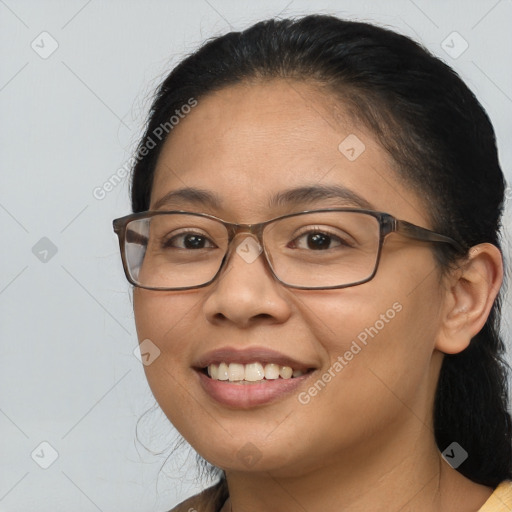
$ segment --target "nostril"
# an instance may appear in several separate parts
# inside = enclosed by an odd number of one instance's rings
[[[270,314],[264,313],[260,313],[250,317],[246,323],[246,327],[247,326],[254,322],[269,321],[273,322],[275,321],[274,317]],[[230,319],[225,313],[218,312],[212,316],[215,322],[224,322]]]
[[[222,313],[220,311],[213,316],[213,318],[218,321],[223,321],[228,320],[228,317]]]
[[[251,317],[255,320],[262,320],[273,319],[272,315],[265,313],[261,313]]]

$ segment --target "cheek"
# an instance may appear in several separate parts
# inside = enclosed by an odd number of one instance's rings
[[[144,349],[159,355],[151,357],[151,362],[143,366],[150,387],[158,403],[173,423],[179,423],[179,417],[173,417],[190,402],[190,397],[187,392],[187,380],[191,378],[192,370],[185,362],[191,360],[191,348],[187,340],[187,333],[193,332],[194,326],[200,312],[197,306],[200,302],[197,295],[182,293],[173,295],[161,292],[157,292],[140,289],[135,289],[133,293],[134,312],[139,343],[144,343]]]
[[[302,313],[315,338],[320,341],[329,365],[303,396],[304,402],[309,402],[308,407],[328,411],[333,436],[338,431],[340,423],[354,429],[353,436],[361,426],[378,428],[396,416],[411,410],[427,410],[435,385],[435,376],[432,371],[432,356],[439,325],[440,297],[436,274],[430,275],[416,291],[411,292],[411,276],[404,271],[401,276],[384,283],[382,279],[357,287],[340,291],[330,296],[324,295],[309,299]]]
[[[176,325],[180,318],[186,314],[187,308],[190,309],[191,303],[187,304],[183,293],[179,296],[170,294],[172,292],[165,292],[146,290],[136,287],[133,291],[133,299],[135,319],[138,335],[145,335],[148,333],[160,333],[161,336],[164,331],[169,331]]]

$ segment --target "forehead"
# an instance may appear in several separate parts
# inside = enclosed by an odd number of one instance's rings
[[[392,159],[371,133],[345,113],[339,100],[310,84],[286,80],[274,80],[255,83],[243,83],[225,88],[198,99],[198,105],[174,127],[159,156],[151,197],[151,208],[167,194],[178,189],[193,188],[210,192],[216,196],[216,205],[206,204],[202,210],[233,218],[238,222],[255,222],[285,212],[286,205],[272,200],[278,194],[296,188],[343,188],[361,197],[374,209],[385,211],[408,220],[425,224],[426,215],[420,202],[413,192],[402,184],[393,168]],[[327,194],[323,201],[321,193],[311,196],[311,200],[319,201],[319,206],[335,206],[337,199]],[[187,207],[185,202],[177,202],[164,209]]]

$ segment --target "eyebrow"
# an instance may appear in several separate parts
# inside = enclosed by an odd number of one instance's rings
[[[269,207],[279,206],[300,205],[305,205],[318,202],[327,199],[333,199],[340,200],[345,204],[358,207],[365,209],[373,209],[373,206],[365,199],[353,191],[345,187],[337,185],[313,185],[294,188],[276,194],[269,200]]]
[[[152,209],[157,210],[163,206],[170,205],[175,202],[186,202],[200,206],[208,206],[214,208],[218,208],[222,202],[219,196],[209,191],[191,187],[184,188],[172,191],[166,194],[155,203]]]
[[[341,200],[344,204],[370,210],[374,208],[372,204],[355,192],[345,187],[337,185],[312,185],[293,188],[277,193],[271,197],[268,204],[270,208],[284,206],[304,206],[327,199],[332,199]],[[191,187],[187,187],[172,191],[166,194],[155,203],[152,209],[156,210],[164,206],[169,206],[176,202],[185,202],[200,206],[207,206],[211,208],[220,208],[222,200],[218,195],[207,190]]]

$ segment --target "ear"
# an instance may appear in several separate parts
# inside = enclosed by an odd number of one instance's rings
[[[467,348],[472,338],[483,328],[493,304],[497,296],[503,280],[503,263],[501,253],[497,247],[488,243],[484,243],[472,247],[466,260],[447,277],[447,288],[445,294],[440,327],[435,346],[440,351],[447,354],[457,354]]]

